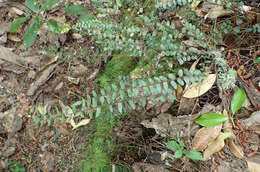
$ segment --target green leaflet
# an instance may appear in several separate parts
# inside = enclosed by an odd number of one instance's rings
[[[30,17],[31,16],[28,16],[24,17],[20,17],[14,20],[11,25],[10,28],[10,30],[8,30],[12,33],[15,33],[19,27],[21,25],[27,21]]]
[[[58,23],[58,22],[53,19],[49,19],[47,22],[47,25],[50,30],[51,31],[56,33],[60,33],[60,29]]]
[[[215,113],[205,113],[195,120],[196,123],[202,126],[208,127],[213,126],[214,126],[218,125],[227,120],[228,120],[228,116],[226,115]]]
[[[84,6],[80,5],[70,5],[72,6],[68,6],[64,8],[65,13],[72,15],[79,15],[84,14],[88,11],[87,10]]]
[[[119,113],[121,113],[122,115],[123,111],[123,106],[121,102],[119,102],[118,105],[118,109]]]
[[[41,26],[41,22],[38,16],[36,16],[33,20],[33,21],[28,27],[25,32],[24,37],[24,45],[25,49],[26,49],[32,46],[36,40],[38,31]]]
[[[39,12],[39,5],[37,0],[26,0],[25,3],[26,7],[27,7],[34,12],[37,13]]]
[[[233,115],[235,115],[237,112],[243,105],[246,99],[246,95],[245,91],[241,88],[237,90],[234,95],[231,102],[231,110]]]
[[[256,56],[255,63],[258,64],[260,63],[260,56],[258,56],[257,58]]]
[[[42,5],[41,9],[42,11],[46,11],[52,9],[53,6],[59,3],[59,0],[45,0],[43,4]]]
[[[167,142],[166,143],[166,147],[171,150],[175,152],[176,150],[180,149],[180,147],[176,141],[172,140]]]
[[[186,157],[187,157],[193,160],[204,160],[204,159],[201,153],[195,150],[191,150],[193,151],[189,151],[186,153]]]

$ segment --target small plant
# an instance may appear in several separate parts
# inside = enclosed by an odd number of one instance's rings
[[[10,27],[10,32],[12,33],[16,32],[19,27],[23,24],[27,22],[31,19],[32,19],[32,21],[25,31],[24,36],[24,45],[25,49],[26,49],[32,46],[35,42],[37,37],[38,31],[44,23],[46,23],[50,31],[54,32],[58,34],[63,34],[68,32],[71,28],[69,24],[65,23],[60,23],[52,18],[48,19],[44,19],[45,13],[49,12],[52,8],[59,4],[59,0],[46,0],[40,5],[37,0],[27,0],[25,1],[25,5],[29,10],[30,8],[31,12],[26,14],[22,17],[15,19],[12,23]],[[64,8],[65,13],[67,13],[71,15],[80,15],[84,13],[86,13],[86,9],[83,6],[79,5],[72,5]]]
[[[13,161],[8,164],[8,168],[10,171],[11,172],[25,172],[26,171],[24,165],[17,161]]]
[[[165,143],[167,148],[172,151],[174,152],[173,157],[173,158],[178,159],[182,158],[184,156],[193,160],[204,160],[203,157],[200,152],[199,152],[195,150],[188,150],[186,149],[184,144],[182,140],[179,138],[178,137],[177,141],[171,140]]]

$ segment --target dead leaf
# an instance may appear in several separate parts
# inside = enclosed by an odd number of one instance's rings
[[[13,34],[9,33],[7,37],[9,41],[10,40],[16,42],[21,42],[22,40],[16,35],[18,34]]]
[[[193,144],[192,144],[193,149],[198,150],[196,151],[201,151],[207,148],[208,145],[212,142],[218,137],[220,133],[222,128],[222,124],[217,126],[211,127],[204,127],[199,130],[196,134],[193,140]]]
[[[233,140],[228,140],[228,146],[230,150],[233,154],[235,156],[240,159],[243,159],[244,157],[244,153],[242,149],[242,147],[239,147],[241,146],[235,144]]]
[[[27,95],[30,96],[34,95],[34,94],[38,88],[42,85],[52,77],[56,68],[57,64],[52,64],[54,65],[51,65],[46,69],[42,72],[41,76],[34,82],[30,85],[30,87],[27,91]]]
[[[90,121],[90,119],[84,119],[82,120],[78,123],[74,125],[72,130],[74,130],[82,126],[87,125]]]
[[[162,113],[157,116],[158,117],[151,119],[153,120],[145,120],[141,122],[142,125],[147,128],[151,128],[155,129],[156,133],[163,137],[169,136],[171,138],[177,138],[178,134],[181,137],[186,137],[189,135],[189,130],[188,132],[189,127],[187,126],[191,125],[190,130],[191,131],[190,135],[194,136],[193,135],[195,134],[199,127],[196,125],[190,124],[193,123],[189,120],[192,119],[196,118],[195,117],[186,115],[180,116],[174,116],[170,114],[164,113]]]
[[[74,120],[74,114],[72,109],[68,106],[64,105],[62,101],[59,101],[59,103],[61,107],[63,113],[66,117],[67,119],[66,123],[67,122],[74,128],[71,130],[74,130],[82,126],[87,125],[90,121],[90,119],[84,119],[80,121],[80,122],[76,124]]]
[[[187,89],[183,96],[183,97],[188,98],[195,98],[200,96],[207,92],[210,88],[211,89],[216,80],[216,74],[208,74],[207,78],[206,76],[202,83],[195,83],[187,87]]]
[[[15,7],[12,7],[11,10],[18,15],[20,15],[20,16],[24,14],[25,13],[21,10]]]
[[[225,145],[224,139],[225,140],[227,138],[231,137],[231,133],[220,133],[218,137],[210,144],[208,146],[206,150],[204,151],[203,156],[205,160],[208,160],[212,154],[213,155],[215,153],[219,152]]]
[[[248,129],[253,131],[258,134],[260,134],[260,111],[255,111],[257,112],[252,113],[250,117],[246,119],[242,120],[241,121],[242,125],[246,127]]]
[[[260,156],[259,155],[252,158],[249,158],[246,160],[248,165],[248,170],[251,172],[260,172]]]
[[[232,13],[228,10],[223,8],[225,7],[221,6],[217,6],[215,7],[210,9],[208,13],[205,17],[206,20],[206,18],[213,19],[217,19],[219,17],[226,16]]]
[[[0,113],[0,133],[13,133],[19,131],[22,127],[23,122],[22,118],[17,115],[16,110],[17,109],[13,108],[9,110],[2,113]]]

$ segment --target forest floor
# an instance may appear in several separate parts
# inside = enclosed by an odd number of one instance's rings
[[[17,33],[10,33],[9,29],[13,20],[29,11],[22,2],[0,3],[0,129],[0,171],[27,171],[31,172],[50,171],[76,171],[85,155],[83,153],[91,140],[95,123],[90,123],[73,130],[70,124],[57,121],[55,126],[49,125],[38,126],[33,118],[41,106],[49,112],[58,104],[69,106],[78,98],[84,97],[86,92],[96,87],[95,79],[105,70],[107,64],[98,62],[95,58],[86,60],[82,51],[82,47],[93,54],[95,44],[89,36],[84,37],[71,31],[65,34],[56,34],[43,27],[39,30],[37,40],[31,48],[25,50],[23,43],[24,32],[27,25],[23,25]],[[233,121],[234,126],[232,131],[235,136],[235,147],[239,150],[231,151],[227,145],[220,151],[214,154],[209,161],[190,161],[184,158],[168,166],[162,159],[162,153],[165,157],[165,147],[162,142],[166,134],[174,137],[180,132],[186,147],[191,147],[193,137],[198,129],[191,131],[189,123],[190,119],[206,112],[219,111],[232,101],[233,89],[222,93],[216,83],[204,94],[197,98],[189,100],[182,98],[183,90],[177,90],[177,104],[162,104],[123,118],[120,123],[109,132],[113,138],[116,149],[111,156],[111,164],[118,164],[127,165],[137,172],[141,169],[151,172],[160,171],[211,171],[226,172],[231,171],[242,172],[246,171],[255,172],[259,171],[260,165],[260,64],[254,62],[260,55],[260,37],[252,33],[246,33],[237,39],[233,34],[226,35],[224,42],[227,53],[225,58],[231,68],[237,71],[237,81],[240,87],[244,89],[247,95],[246,102]],[[72,23],[76,18],[65,15],[58,7],[53,9],[49,15],[57,20]],[[260,22],[260,10],[259,2],[250,6],[257,9],[251,17]],[[84,5],[91,10],[88,3],[84,1]],[[149,114],[152,108],[155,113]],[[213,133],[205,133],[209,135]]]

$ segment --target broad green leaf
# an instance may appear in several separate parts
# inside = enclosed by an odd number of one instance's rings
[[[121,102],[119,102],[118,105],[118,109],[119,113],[121,113],[122,115],[123,111],[123,106]]]
[[[183,76],[183,70],[181,68],[178,72],[178,76],[181,77]]]
[[[40,117],[39,116],[35,116],[34,119],[35,124],[38,124],[40,121]]]
[[[41,22],[38,16],[36,16],[33,21],[28,27],[25,32],[24,37],[24,45],[25,49],[26,49],[32,46],[36,40],[38,31],[41,25]]]
[[[26,22],[29,18],[30,17],[20,17],[16,19],[15,19],[12,23],[10,27],[10,30],[8,30],[12,33],[16,32],[19,26]]]
[[[39,5],[37,0],[25,0],[25,3],[26,7],[27,7],[34,12],[37,13],[39,12]]]
[[[59,3],[59,0],[45,0],[43,4],[42,5],[41,9],[43,10],[41,11],[46,11],[52,9],[53,6]]]
[[[178,150],[174,153],[174,157],[178,159],[182,157],[183,153],[182,154],[182,150]]]
[[[244,90],[244,89],[241,88],[237,90],[234,95],[231,102],[231,110],[233,115],[235,115],[237,112],[243,105],[246,99],[246,94]]]
[[[256,56],[255,63],[258,64],[260,63],[260,56],[258,56],[257,58]]]
[[[179,149],[180,149],[180,148],[177,142],[173,140],[172,140],[170,141],[169,141],[165,143],[167,148],[175,152],[176,151]]]
[[[193,151],[190,151],[186,153],[186,157],[187,157],[193,160],[204,160],[204,159],[201,153],[195,150],[191,150]]]
[[[50,31],[57,33],[61,33],[60,32],[59,26],[57,21],[53,19],[49,19],[47,22],[47,25]]]
[[[215,113],[205,113],[195,120],[196,123],[202,126],[208,127],[213,126],[214,126],[218,125],[227,120],[228,120],[228,116],[226,115]]]
[[[68,6],[64,8],[65,13],[72,15],[78,15],[85,14],[87,11],[85,7],[81,5],[70,5],[72,6]]]

